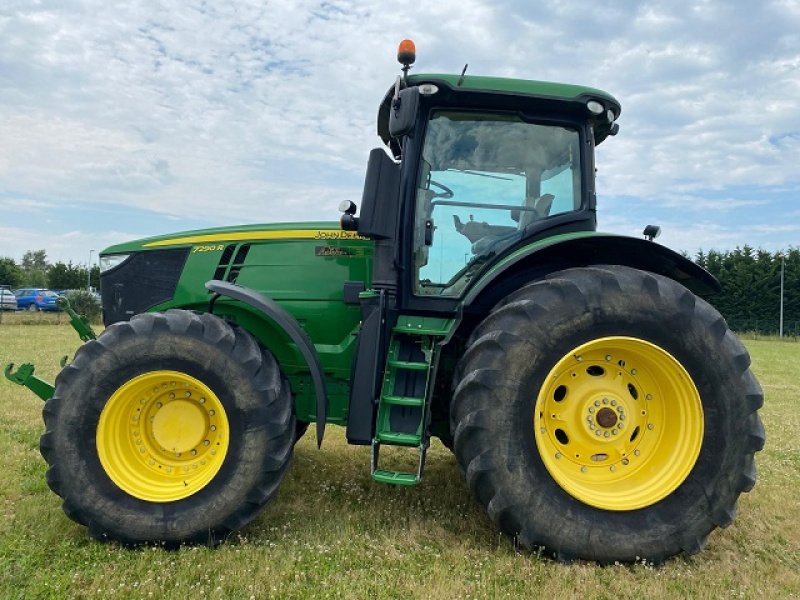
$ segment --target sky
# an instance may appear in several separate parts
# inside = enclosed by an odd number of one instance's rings
[[[106,246],[146,236],[216,225],[338,219],[337,204],[344,199],[359,200],[369,149],[380,145],[375,126],[378,103],[399,72],[395,49],[402,38],[412,38],[418,47],[414,72],[457,73],[468,63],[469,73],[575,83],[605,89],[622,103],[619,134],[597,148],[599,230],[638,236],[649,222],[662,226],[660,242],[676,250],[729,249],[746,244],[772,251],[800,245],[800,0],[718,1],[447,0],[406,2],[279,0],[209,2],[205,1],[0,0],[0,255],[20,259],[26,250],[46,249],[49,260],[84,264]]]

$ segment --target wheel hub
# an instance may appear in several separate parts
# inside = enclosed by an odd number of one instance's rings
[[[599,425],[604,428],[612,428],[618,421],[616,413],[612,409],[604,407],[597,412],[597,416],[596,420]]]
[[[228,421],[221,401],[208,386],[190,375],[174,371],[153,371],[129,380],[112,394],[101,413],[97,431],[97,444],[100,461],[108,477],[124,491],[139,499],[155,502],[176,501],[192,495],[206,486],[221,469],[228,446]]]
[[[560,359],[548,375],[537,397],[534,421],[536,445],[545,466],[555,481],[572,496],[589,505],[610,510],[631,510],[650,505],[665,497],[681,484],[693,467],[699,453],[703,435],[703,413],[699,395],[688,373],[674,357],[661,348],[647,341],[624,337],[608,337],[585,343]]]
[[[169,452],[179,454],[186,452],[200,445],[208,429],[208,424],[205,412],[195,403],[183,400],[176,400],[157,409],[152,422],[152,431],[153,437],[160,447]]]

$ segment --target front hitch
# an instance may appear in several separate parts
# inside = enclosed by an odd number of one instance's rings
[[[63,296],[59,296],[56,301],[56,304],[70,316],[70,324],[77,333],[82,341],[87,342],[96,339],[96,335],[92,329],[87,318],[82,315],[78,315],[71,307],[67,298]]]
[[[25,386],[44,401],[50,400],[54,393],[54,386],[34,375],[34,366],[29,363],[22,364],[19,368],[16,373],[13,373],[14,363],[8,363],[4,369],[5,377],[10,381],[19,385]]]
[[[5,377],[11,382],[28,388],[45,402],[54,395],[54,386],[34,375],[35,366],[29,363],[22,364],[16,372],[12,372],[14,367],[14,363],[8,363],[4,370]],[[68,300],[61,295],[56,301],[57,305],[70,316],[70,324],[77,333],[82,341],[87,342],[97,338],[85,316],[76,313],[71,307]],[[62,360],[61,367],[65,366],[67,360]]]

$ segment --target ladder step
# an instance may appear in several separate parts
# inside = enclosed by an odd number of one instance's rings
[[[379,469],[372,472],[372,476],[375,481],[389,484],[400,485],[414,485],[418,483],[417,474],[411,473],[392,471]]]
[[[389,360],[388,365],[396,369],[421,370],[428,370],[430,364],[423,362],[414,362],[395,360]]]
[[[416,446],[420,445],[422,441],[422,436],[411,433],[403,433],[382,431],[384,432],[376,432],[376,438],[379,442],[384,443],[397,445]]]
[[[382,402],[393,405],[412,406],[421,407],[424,403],[424,398],[411,397],[407,396],[402,396],[384,395],[381,399]]]

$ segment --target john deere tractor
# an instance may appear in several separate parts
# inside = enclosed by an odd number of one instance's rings
[[[720,289],[714,277],[682,256],[652,241],[655,227],[642,239],[596,232],[595,146],[617,133],[620,103],[604,91],[575,85],[467,75],[409,75],[414,46],[404,42],[399,57],[405,68],[380,103],[376,128],[384,146],[370,152],[360,206],[345,200],[340,221],[227,227],[165,235],[112,246],[100,254],[104,331],[97,338],[76,315],[75,326],[87,340],[51,386],[35,377],[30,364],[5,374],[46,399],[41,450],[48,464],[47,483],[63,500],[64,512],[96,538],[131,543],[216,543],[252,520],[273,497],[290,465],[295,441],[312,422],[320,445],[328,423],[344,427],[348,443],[370,446],[372,479],[391,486],[420,484],[432,435],[452,450],[474,496],[498,527],[523,545],[564,560],[629,561],[698,552],[713,529],[733,521],[738,496],[755,485],[754,453],[763,447],[764,433],[757,411],[764,401],[747,353],[717,311],[702,298]],[[406,448],[417,467],[403,472],[387,467],[385,445]]]

